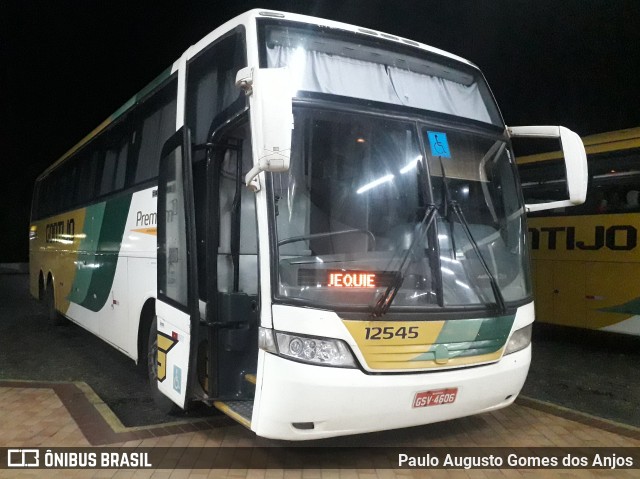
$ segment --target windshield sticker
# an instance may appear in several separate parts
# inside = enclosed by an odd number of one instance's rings
[[[432,156],[436,157],[447,158],[451,158],[447,137],[446,133],[441,132],[427,131]]]

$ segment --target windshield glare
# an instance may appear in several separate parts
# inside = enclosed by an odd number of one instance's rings
[[[478,256],[479,251],[499,287],[506,302],[520,301],[530,294],[527,253],[523,243],[524,210],[520,202],[512,164],[503,137],[479,135],[443,127],[434,128],[414,122],[391,120],[369,115],[296,107],[293,114],[295,123],[290,171],[271,175],[278,244],[278,297],[295,298],[333,309],[361,306],[372,307],[401,271],[400,287],[391,307],[427,308],[476,305],[486,307],[497,302],[488,277]],[[450,212],[452,202],[459,204],[472,236],[479,248],[477,253],[458,218]],[[428,229],[423,221],[431,203],[437,206],[436,218]]]

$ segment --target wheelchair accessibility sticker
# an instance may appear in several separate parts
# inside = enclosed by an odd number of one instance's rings
[[[427,131],[432,156],[436,157],[447,158],[451,158],[447,137],[446,133],[441,132]]]

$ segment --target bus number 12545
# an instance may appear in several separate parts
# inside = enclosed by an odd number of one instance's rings
[[[404,339],[414,339],[418,337],[418,326],[407,327],[401,326],[403,327],[365,327],[366,332],[365,339],[370,340],[393,339],[391,338],[398,337]]]

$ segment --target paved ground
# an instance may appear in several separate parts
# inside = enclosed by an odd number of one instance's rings
[[[0,447],[44,447],[121,445],[133,447],[272,446],[282,444],[262,439],[223,416],[199,413],[185,418],[160,414],[156,411],[132,362],[106,344],[74,325],[60,328],[49,327],[37,303],[28,296],[25,275],[0,275]],[[512,407],[488,414],[420,427],[313,442],[315,446],[454,447],[640,447],[640,418],[639,342],[616,337],[610,340],[554,329],[537,327],[533,364],[523,395]],[[298,470],[195,469],[142,471],[106,470],[96,471],[0,471],[0,477],[131,477],[176,478],[232,477],[325,478],[460,477],[466,478],[519,477],[640,477],[640,469],[623,471],[591,470],[534,471],[530,470],[466,471],[415,471],[382,469]]]
[[[640,427],[640,337],[578,330],[536,323],[534,329],[532,365],[522,393],[527,396],[561,405],[569,408]]]
[[[194,425],[181,431],[169,428],[146,429],[116,434],[99,434],[100,421],[78,405],[78,398],[67,392],[46,387],[31,388],[0,383],[0,447],[75,447],[102,446],[195,448],[222,447],[282,446],[277,442],[258,438],[244,427],[229,423],[206,424],[200,428]],[[419,427],[313,442],[312,446],[348,447],[359,446],[374,446],[386,448],[435,447],[453,448],[462,446],[487,448],[498,447],[521,448],[553,447],[640,448],[640,430],[622,430],[617,426],[605,431],[602,423],[587,424],[537,409],[516,404],[508,408],[487,414]],[[629,478],[639,477],[640,469],[618,470],[528,470],[522,469],[486,470],[400,470],[391,468],[393,458],[376,462],[376,467],[367,466],[347,469],[249,469],[245,468],[129,470],[0,470],[0,478],[67,477],[176,479],[181,478],[203,479],[220,477],[247,478],[379,479],[426,477],[459,478],[478,478],[511,477],[515,478],[562,477],[606,477]]]
[[[50,381],[84,381],[91,386],[126,426],[137,426],[169,422],[187,414],[169,416],[158,411],[147,389],[145,375],[139,371],[134,362],[104,342],[73,323],[55,327],[48,324],[41,307],[28,293],[28,275],[0,275],[0,379]],[[216,410],[198,408],[192,415],[217,414]]]

